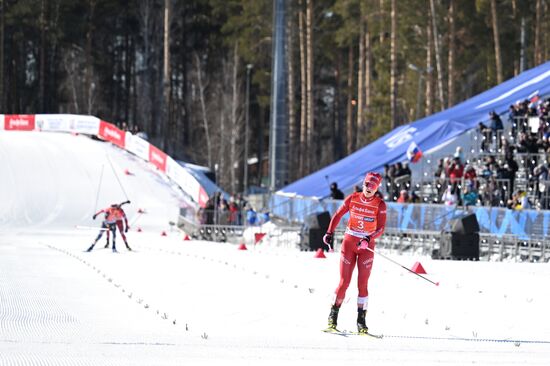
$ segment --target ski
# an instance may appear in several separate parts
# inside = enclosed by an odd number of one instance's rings
[[[333,334],[342,336],[346,337],[351,336],[365,336],[374,338],[378,339],[382,339],[383,335],[379,334],[367,333],[360,333],[355,331],[351,331],[343,330],[343,331],[333,328],[326,328],[328,329],[323,329],[322,331],[329,334]]]

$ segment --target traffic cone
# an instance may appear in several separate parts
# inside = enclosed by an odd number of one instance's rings
[[[142,232],[142,231],[141,227],[138,227],[137,230],[137,232]]]
[[[247,250],[247,248],[245,244],[243,243],[242,243],[238,246],[238,250]]]
[[[161,234],[161,236],[167,236],[167,235],[166,231],[162,231]]]
[[[413,266],[411,270],[416,273],[419,274],[427,274],[425,270],[421,264],[420,262],[416,262]]]
[[[191,240],[189,236],[186,234],[183,239],[184,241],[188,241]]]
[[[130,169],[125,169],[124,172],[125,175],[132,175],[132,173],[128,170]]]
[[[140,214],[146,213],[145,212],[145,210],[141,208],[138,208],[137,212]]]
[[[315,258],[326,258],[326,255],[325,257],[324,252],[322,248],[319,248],[316,253],[314,257]]]

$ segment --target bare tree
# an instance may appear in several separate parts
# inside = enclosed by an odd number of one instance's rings
[[[543,12],[542,5],[542,0],[536,0],[535,15],[535,20],[534,43],[534,55],[535,65],[540,65],[543,61],[543,55],[541,41],[542,19]]]
[[[239,101],[241,100],[238,84],[238,68],[239,64],[238,47],[238,43],[236,42],[234,47],[233,58],[231,86],[232,86],[232,92],[231,115],[231,127],[232,125],[230,151],[231,149],[231,159],[230,163],[231,171],[231,184],[232,192],[238,192],[240,191],[239,187],[240,183],[238,172],[240,171],[240,167],[242,151],[242,144],[239,144],[239,137],[242,135],[240,119],[238,113],[238,106],[240,105]]]
[[[289,130],[290,152],[289,159],[290,157],[289,171],[291,176],[289,177],[292,181],[299,177],[299,163],[300,159],[299,138],[300,128],[298,120],[296,118],[295,95],[295,71],[294,56],[293,52],[295,31],[296,27],[292,11],[290,11],[287,21],[287,50],[286,52],[288,68],[288,80],[287,84],[288,92],[288,98],[287,102],[288,108]]]
[[[503,81],[503,77],[502,62],[499,37],[499,31],[498,22],[497,7],[496,0],[491,0],[491,7],[493,35],[494,40],[495,54],[496,68],[497,84],[501,84]]]
[[[306,35],[307,71],[306,75],[307,79],[306,85],[307,103],[307,121],[308,143],[308,158],[307,171],[311,172],[314,166],[315,157],[314,159],[317,144],[314,143],[314,134],[315,130],[314,119],[314,101],[313,78],[314,74],[313,53],[313,0],[306,0]]]
[[[356,141],[355,120],[353,117],[354,100],[353,96],[354,64],[354,56],[353,47],[354,46],[350,45],[348,51],[348,64],[347,87],[347,113],[346,122],[347,150],[348,155],[355,151],[356,145]]]
[[[437,13],[436,15],[434,0],[430,0],[430,10],[433,34],[435,53],[437,72],[438,96],[439,101],[440,105],[440,110],[445,109],[445,104],[443,88],[443,73],[440,48],[439,47],[439,36],[437,30]]]
[[[397,81],[397,17],[396,0],[391,0],[391,45],[390,64],[390,88],[391,122],[391,127],[392,131],[398,124],[397,117],[397,93],[398,95],[397,86],[398,88]]]
[[[358,81],[357,90],[357,122],[356,122],[359,135],[361,136],[365,133],[364,126],[364,97],[365,93],[364,84],[365,52],[365,31],[364,27],[366,15],[363,12],[363,7],[361,7],[361,11],[359,25],[359,43],[358,66],[358,73],[357,77]]]
[[[203,74],[201,62],[199,55],[195,52],[195,61],[198,92],[198,96],[199,100],[202,117],[202,120],[205,133],[206,143],[206,147],[208,167],[212,169],[213,168],[212,153],[211,139],[210,134],[208,117],[206,107],[205,96],[205,92],[207,84],[203,83]]]
[[[171,84],[170,80],[171,78],[170,55],[170,38],[171,10],[171,0],[165,0],[164,5],[164,33],[163,42],[164,40],[163,49],[163,75],[162,79],[163,91],[163,101],[161,111],[161,124],[162,148],[166,148],[168,139],[173,134],[169,133],[168,134],[170,122],[170,115],[169,111],[171,104]]]
[[[433,58],[432,52],[433,46],[433,37],[432,28],[430,24],[430,20],[428,17],[428,24],[426,28],[427,37],[426,54],[426,70],[428,71],[426,77],[426,88],[425,95],[426,93],[425,115],[428,116],[432,114],[433,110],[433,72],[430,71],[433,70],[432,60]]]
[[[448,17],[449,27],[448,58],[448,107],[453,106],[455,97],[454,89],[455,89],[454,67],[455,39],[455,0],[450,0],[449,5]]]
[[[5,103],[4,82],[5,78],[4,77],[4,40],[5,18],[4,13],[5,15],[5,0],[0,0],[0,110],[5,110]]]
[[[97,0],[89,0],[89,16],[86,37],[85,60],[86,58],[85,89],[86,113],[90,115],[93,113],[92,107],[93,93],[95,89],[95,83],[92,82],[93,67],[92,62],[92,40],[95,29],[94,28],[94,19],[95,9],[97,4]]]
[[[300,176],[305,176],[307,171],[308,147],[308,129],[307,120],[308,122],[307,113],[307,91],[306,82],[307,84],[306,67],[307,62],[306,57],[305,24],[305,15],[303,9],[303,1],[301,0],[299,3],[300,7],[298,15],[299,19],[299,36],[300,58],[300,75],[301,97],[300,120]]]

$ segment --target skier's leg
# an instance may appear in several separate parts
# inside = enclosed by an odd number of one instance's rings
[[[349,235],[345,235],[342,244],[341,248],[340,269],[340,281],[338,286],[335,292],[336,296],[334,305],[340,307],[344,300],[346,292],[350,282],[356,262],[357,258],[356,253],[356,245],[359,239]]]
[[[117,252],[116,247],[116,225],[115,223],[111,223],[110,225],[109,223],[109,229],[111,230],[112,234],[112,250],[113,252]]]
[[[368,304],[368,281],[372,268],[374,253],[365,249],[359,251],[357,264],[358,266],[358,293],[357,306],[358,310],[357,325],[359,333],[367,333],[368,331],[365,320]],[[374,248],[374,243],[372,241],[369,247]]]
[[[106,228],[106,223],[104,222],[102,222],[102,225],[97,237],[96,238],[92,244],[87,250],[88,252],[92,251],[95,245],[99,240],[102,237],[104,229]]]
[[[125,233],[124,234],[123,222],[122,220],[118,220],[116,223],[117,227],[118,227],[119,231],[127,249],[130,250],[132,249],[129,247]]]
[[[106,244],[104,248],[108,248],[109,247],[110,231],[111,230],[106,230]]]

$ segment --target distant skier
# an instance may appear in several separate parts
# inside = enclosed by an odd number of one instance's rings
[[[328,330],[336,330],[339,309],[343,302],[356,264],[358,268],[358,293],[357,304],[358,310],[357,325],[359,333],[368,333],[368,328],[365,322],[366,311],[368,304],[368,282],[372,267],[374,254],[367,247],[374,251],[376,237],[380,237],[384,232],[386,220],[386,205],[381,195],[377,190],[382,181],[382,176],[374,172],[369,172],[364,179],[362,192],[355,192],[348,196],[332,218],[327,232],[323,238],[324,243],[332,248],[333,234],[342,217],[349,211],[350,215],[341,247],[340,274],[340,281],[335,293],[335,301],[332,306],[328,320]]]
[[[130,201],[126,201],[117,205],[116,208],[118,210],[116,224],[118,228],[127,249],[127,250],[131,251],[132,250],[127,241],[125,233],[128,232],[129,228],[127,217],[123,209],[122,210],[122,205],[126,204],[131,202]],[[110,231],[107,231],[107,243],[105,248],[109,248],[109,243]],[[114,243],[113,246],[114,249]]]
[[[98,235],[92,244],[87,250],[88,252],[92,251],[94,247],[99,240],[102,236],[105,231],[111,231],[112,235],[113,235],[112,240],[112,251],[117,253],[116,246],[116,224],[117,220],[122,219],[120,211],[120,204],[112,204],[111,206],[106,208],[99,211],[93,215],[94,221],[98,215],[105,212],[105,218],[102,224],[100,231]],[[108,241],[107,246],[108,248]]]

